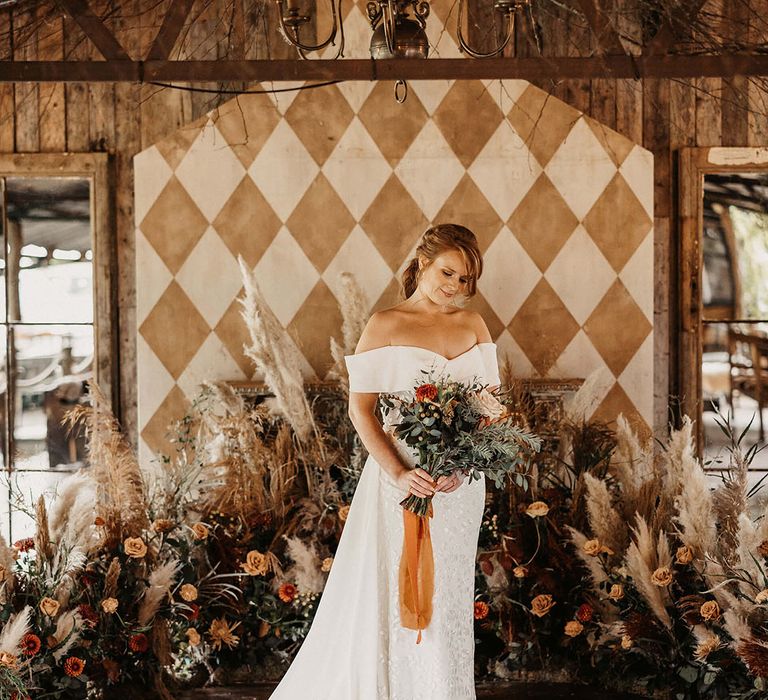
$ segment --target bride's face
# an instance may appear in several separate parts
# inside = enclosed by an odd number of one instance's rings
[[[456,303],[461,295],[465,295],[467,291],[467,264],[461,252],[457,250],[448,250],[438,256],[430,263],[425,259],[421,260],[421,273],[418,288],[422,295],[434,303],[441,306]]]

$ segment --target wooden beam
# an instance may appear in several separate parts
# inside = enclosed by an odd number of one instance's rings
[[[690,27],[693,23],[701,10],[706,3],[706,0],[695,0],[690,6],[685,8],[684,15],[681,10],[676,12],[670,9],[670,14],[664,16],[661,24],[657,32],[654,36],[645,46],[644,53],[651,55],[659,55],[667,53],[676,41],[675,29],[679,27]]]
[[[330,60],[156,61],[22,61],[0,62],[0,82],[173,82],[189,83],[222,82],[364,80],[503,79],[554,80],[608,78],[672,78],[754,76],[768,76],[768,54],[737,54],[722,55],[680,55],[501,58],[480,60],[466,59],[393,59],[374,61],[367,59]]]
[[[58,0],[61,6],[80,27],[85,34],[101,53],[107,61],[128,61],[130,58],[123,47],[95,14],[86,0]]]
[[[168,59],[176,43],[195,0],[172,0],[163,20],[161,27],[147,55],[147,60],[153,60],[160,61]]]
[[[591,29],[595,36],[602,53],[607,54],[624,54],[625,52],[618,33],[614,27],[606,12],[596,0],[577,0],[577,3],[585,17]],[[610,8],[614,3],[602,3]]]

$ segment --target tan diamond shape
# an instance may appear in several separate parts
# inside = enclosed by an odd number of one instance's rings
[[[439,20],[445,30],[455,39],[456,37],[456,29],[458,13],[458,7],[455,0],[431,0],[430,5],[431,12],[434,13],[435,19]]]
[[[392,270],[397,270],[427,227],[428,221],[421,210],[396,175],[392,174],[359,222],[364,230]]]
[[[323,174],[319,173],[294,210],[287,222],[287,226],[312,263],[322,273],[334,257],[356,223],[345,205]]]
[[[170,284],[139,328],[141,334],[174,379],[178,379],[209,333],[209,328],[204,319],[184,292],[178,283],[174,280]]]
[[[466,173],[453,192],[448,198],[435,218],[435,223],[458,223],[471,229],[476,235],[481,251],[485,252],[498,234],[503,223],[494,209],[471,178]]]
[[[155,145],[173,170],[180,164],[189,149],[198,136],[203,127],[208,123],[208,117],[206,115],[178,129],[171,135],[155,143]]]
[[[224,206],[212,224],[224,242],[235,257],[241,254],[251,268],[255,266],[274,239],[282,224],[258,188],[249,176],[245,176]]]
[[[174,422],[182,418],[185,414],[189,405],[188,400],[178,386],[174,385],[161,404],[142,430],[140,434],[154,454],[172,454],[173,446],[169,441],[169,432]]]
[[[479,291],[467,302],[467,308],[480,314],[484,320],[490,333],[491,337],[494,341],[501,335],[505,327],[483,295]]]
[[[215,124],[245,168],[248,169],[279,122],[281,117],[274,104],[267,95],[250,94],[234,98],[214,111],[212,118]]]
[[[619,414],[623,414],[641,438],[646,439],[651,436],[652,431],[629,397],[620,385],[616,382],[592,415],[592,420],[605,422],[610,425],[615,423]]]
[[[621,281],[617,279],[597,306],[584,324],[583,328],[595,347],[615,376],[619,376],[638,349],[652,328],[645,315],[633,299]]]
[[[244,354],[244,347],[251,342],[249,334],[241,314],[242,306],[240,300],[243,291],[242,287],[214,329],[215,333],[229,352],[246,377],[251,377],[255,369],[253,361]]]
[[[399,278],[393,277],[372,308],[371,313],[377,312],[381,310],[390,308],[403,301],[402,285]]]
[[[347,101],[335,85],[320,89],[300,91],[285,114],[285,118],[318,165],[322,166],[330,155],[352,120],[354,114]]]
[[[583,221],[585,228],[615,270],[619,272],[635,252],[648,233],[652,223],[644,208],[623,177],[618,172],[605,189]]]
[[[411,93],[405,103],[399,104],[394,98],[394,83],[381,81],[377,83],[360,110],[358,116],[392,167],[400,160],[422,129],[428,118],[426,111],[415,94]]]
[[[579,326],[562,301],[548,282],[543,277],[524,302],[507,328],[539,374],[544,376],[557,360],[579,330]]]
[[[503,120],[504,116],[496,102],[490,95],[482,82],[457,80],[446,95],[433,115],[433,119],[449,144],[465,168],[469,167]]]
[[[323,379],[331,366],[332,362],[329,339],[329,329],[337,332],[341,327],[342,321],[337,300],[324,281],[320,280],[315,286],[288,326],[288,330],[292,336],[319,378]]]
[[[177,178],[172,176],[140,224],[140,228],[158,254],[173,274],[177,273],[208,227],[208,222]]]
[[[507,225],[541,271],[545,271],[557,255],[578,224],[578,220],[545,173],[542,173],[510,217]]]
[[[508,113],[507,118],[543,168],[548,162],[563,142],[581,113],[555,97],[534,86],[530,86],[521,95]]]
[[[619,168],[636,144],[603,124],[585,115],[585,120],[607,153]]]

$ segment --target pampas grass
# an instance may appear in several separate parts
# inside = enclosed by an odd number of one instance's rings
[[[82,618],[79,612],[75,610],[67,610],[58,617],[54,636],[58,645],[53,652],[53,657],[59,663],[63,657],[79,640],[80,636],[79,632],[82,625]]]
[[[326,378],[338,382],[344,391],[348,391],[348,376],[344,356],[353,354],[367,322],[369,306],[363,291],[354,275],[348,272],[343,272],[340,276],[340,282],[342,293],[339,305],[342,318],[342,340],[340,344],[333,336],[330,341],[331,353],[334,363]]]
[[[626,549],[628,538],[628,532],[625,522],[614,509],[611,496],[606,483],[589,473],[584,473],[584,479],[587,491],[586,501],[590,527],[596,538],[615,552],[621,552]]]
[[[14,585],[14,578],[12,573],[15,561],[12,550],[7,544],[4,538],[0,534],[0,604],[5,604],[13,591]]]
[[[254,277],[240,255],[239,262],[246,295],[240,301],[242,308],[241,314],[249,332],[251,343],[245,347],[245,353],[255,364],[275,398],[281,414],[289,423],[300,441],[305,441],[317,431],[313,415],[304,390],[301,355],[289,335],[275,316],[262,294]]]
[[[168,595],[178,573],[181,567],[181,563],[175,559],[158,566],[150,573],[148,583],[138,614],[138,621],[141,626],[146,626],[152,621],[162,602]]]
[[[51,541],[59,545],[79,546],[85,551],[92,551],[98,543],[98,534],[94,524],[97,500],[97,486],[86,471],[80,471],[65,478],[58,486],[55,497],[49,507],[49,532]]]
[[[31,630],[30,617],[33,609],[29,606],[25,606],[20,612],[10,618],[0,633],[0,652],[4,652],[15,655],[19,654],[21,642],[24,636]]]
[[[285,537],[287,548],[287,553],[294,563],[285,573],[286,578],[294,581],[300,591],[311,593],[321,593],[325,584],[325,578],[318,567],[319,559],[313,543],[308,544],[297,537]]]
[[[625,560],[626,569],[634,584],[650,609],[656,617],[667,629],[671,628],[671,620],[665,605],[665,596],[661,588],[653,583],[652,574],[658,566],[667,564],[657,564],[657,549],[661,549],[662,545],[656,547],[647,523],[643,517],[638,515],[636,519],[636,527],[632,529],[634,537],[628,548]],[[661,538],[663,533],[659,533]]]

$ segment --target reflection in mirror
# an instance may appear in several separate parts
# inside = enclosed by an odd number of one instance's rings
[[[82,177],[0,177],[3,195],[2,228],[4,246],[0,267],[0,311],[3,320],[0,329],[0,426],[2,430],[3,457],[10,483],[20,486],[24,502],[54,487],[61,477],[86,464],[83,436],[71,434],[61,423],[68,409],[85,400],[86,382],[91,376],[94,352],[91,181]],[[13,498],[9,490],[11,538],[25,537],[27,521],[20,510],[12,508]]]
[[[716,460],[726,443],[725,436],[717,425],[718,413],[725,417],[729,415],[738,435],[749,426],[744,439],[745,445],[765,442],[768,419],[768,277],[765,273],[768,268],[768,173],[745,173],[707,174],[704,181],[704,194],[702,244],[702,391],[705,459]],[[768,449],[758,454],[751,467],[768,470]]]

